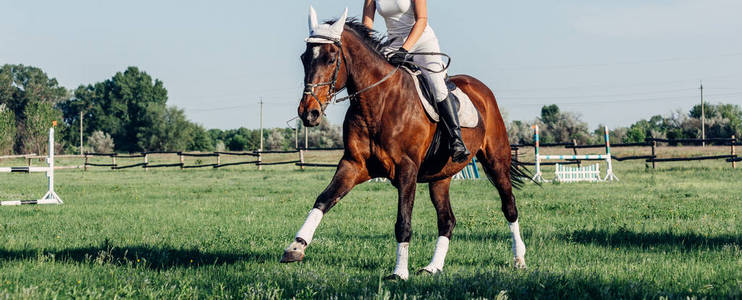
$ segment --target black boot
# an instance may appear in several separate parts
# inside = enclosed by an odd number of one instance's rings
[[[466,147],[462,139],[460,125],[458,117],[459,99],[450,92],[445,100],[437,102],[437,106],[441,121],[446,128],[450,138],[450,149],[453,162],[458,163],[465,162],[471,153]]]

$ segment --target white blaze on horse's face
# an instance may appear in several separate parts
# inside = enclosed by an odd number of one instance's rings
[[[312,49],[312,53],[313,53],[312,57],[313,59],[317,59],[318,58],[320,54],[321,46],[314,46]]]
[[[319,24],[316,12],[312,6],[310,6],[308,23],[309,27],[309,37],[304,40],[308,43],[326,44],[338,42],[340,41],[343,31],[348,12],[348,9],[346,8],[341,18],[332,24]]]

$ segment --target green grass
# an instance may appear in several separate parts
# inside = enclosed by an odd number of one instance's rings
[[[727,163],[664,164],[656,171],[647,171],[642,163],[616,163],[617,183],[528,185],[516,194],[529,269],[512,270],[509,233],[493,188],[487,180],[454,182],[451,201],[458,221],[443,274],[432,276],[412,276],[408,282],[386,282],[379,279],[393,270],[395,255],[396,190],[387,183],[368,183],[357,187],[324,218],[303,263],[279,265],[278,261],[318,195],[333,176],[330,169],[299,171],[292,167],[268,167],[258,172],[254,166],[211,170],[91,170],[66,170],[57,172],[58,192],[65,202],[64,206],[0,207],[0,298],[115,298],[327,298],[331,296],[378,298],[458,298],[507,296],[513,298],[654,298],[662,296],[742,297],[742,170],[732,170]],[[430,262],[437,233],[436,222],[425,184],[419,186],[413,220],[413,235],[410,250],[412,272]],[[46,180],[43,174],[0,174],[0,200],[38,198],[43,194]]]

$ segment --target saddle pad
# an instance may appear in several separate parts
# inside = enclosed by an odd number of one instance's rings
[[[468,128],[472,128],[477,126],[479,121],[479,114],[470,99],[460,88],[457,87],[450,91],[459,99],[459,108],[458,115],[461,127]],[[420,99],[425,111],[433,121],[438,122],[440,118],[435,107],[429,102],[422,91],[418,75],[421,74],[404,68],[407,72],[411,74]]]

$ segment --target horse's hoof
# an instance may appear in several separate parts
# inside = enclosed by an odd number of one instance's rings
[[[434,268],[426,268],[428,267],[420,269],[417,272],[418,275],[432,275],[437,274],[441,272],[442,271]]]
[[[298,262],[302,260],[304,256],[304,252],[286,250],[283,255],[283,256],[280,261],[280,263],[285,263]]]
[[[515,257],[514,260],[514,267],[517,269],[526,269],[527,267],[525,261],[523,257]]]
[[[299,242],[295,241],[290,244],[288,248],[286,248],[282,258],[281,258],[280,262],[283,263],[300,262],[304,257],[304,251],[306,246]]]

